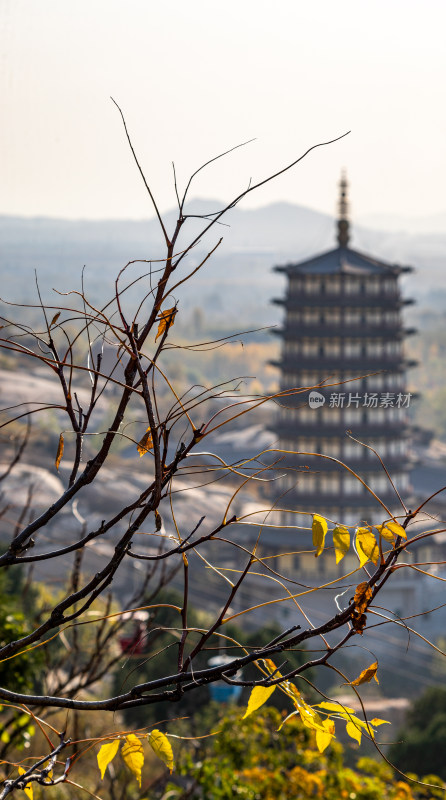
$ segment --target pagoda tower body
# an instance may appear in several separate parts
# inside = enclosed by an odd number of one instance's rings
[[[349,525],[365,521],[369,523],[381,522],[386,515],[377,500],[357,479],[337,462],[303,453],[324,454],[344,462],[375,492],[393,513],[402,513],[397,496],[379,460],[370,447],[377,451],[401,495],[406,498],[409,487],[408,426],[407,411],[411,397],[406,391],[405,370],[416,362],[406,361],[402,350],[405,336],[416,331],[403,328],[402,307],[414,301],[401,299],[399,276],[412,268],[389,264],[350,248],[345,177],[340,182],[339,214],[337,224],[337,247],[303,262],[277,266],[275,270],[286,275],[288,283],[285,299],[272,301],[285,307],[284,325],[278,332],[282,340],[281,360],[275,364],[281,369],[281,390],[303,389],[281,401],[283,405],[275,425],[281,448],[303,454],[287,456],[285,477],[287,492],[280,503],[284,507],[282,525],[308,524],[308,516],[300,518],[294,512],[318,513],[332,520]],[[369,446],[358,444],[352,437]]]

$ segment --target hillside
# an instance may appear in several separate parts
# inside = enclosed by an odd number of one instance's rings
[[[194,268],[205,252],[223,236],[223,242],[205,268],[179,291],[180,300],[190,310],[198,306],[216,322],[231,326],[242,315],[248,326],[276,323],[281,312],[270,304],[271,297],[283,294],[282,280],[272,270],[273,265],[291,260],[296,261],[334,246],[334,221],[330,216],[290,203],[277,203],[257,209],[233,208],[225,219],[226,226],[218,225],[196,248],[183,267]],[[14,301],[35,300],[34,270],[37,270],[40,285],[47,292],[53,287],[66,291],[79,288],[81,271],[84,266],[87,290],[96,302],[109,297],[116,271],[131,259],[159,259],[163,251],[156,220],[86,221],[0,216],[0,264],[3,276],[2,297]],[[382,231],[353,226],[352,245],[358,249],[366,251],[391,262],[410,263],[416,267],[416,272],[405,279],[404,292],[417,298],[421,306],[442,307],[446,294],[446,233],[432,232]],[[188,213],[212,212],[222,207],[221,201],[196,200],[190,206]],[[198,234],[202,222],[191,218],[188,222],[189,233]],[[173,224],[175,212],[171,211],[166,216],[168,228]],[[143,269],[132,266],[132,278]],[[133,295],[141,294],[138,286]]]

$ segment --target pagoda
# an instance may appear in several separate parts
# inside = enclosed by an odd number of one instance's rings
[[[281,370],[280,391],[301,390],[282,399],[274,430],[284,451],[298,451],[284,460],[285,493],[282,499],[282,525],[308,525],[308,513],[318,513],[334,521],[348,525],[380,522],[386,516],[377,500],[357,478],[336,461],[303,454],[312,453],[324,454],[345,463],[375,492],[393,513],[402,513],[395,489],[404,497],[409,490],[408,413],[411,397],[406,388],[405,370],[415,364],[404,358],[403,340],[415,330],[404,328],[402,307],[414,301],[401,298],[399,277],[413,268],[387,263],[351,248],[346,178],[343,174],[340,183],[339,212],[337,222],[337,247],[304,261],[275,267],[275,271],[285,274],[288,282],[285,298],[272,301],[283,306],[285,314],[283,327],[277,331],[282,340],[281,359],[274,364]],[[394,484],[394,488],[374,451],[378,453]],[[295,511],[307,512],[301,518]]]

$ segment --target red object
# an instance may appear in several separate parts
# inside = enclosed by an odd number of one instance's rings
[[[130,636],[125,636],[120,638],[119,641],[122,653],[125,653],[129,655],[138,655],[142,653],[144,649],[144,643],[143,630],[139,626],[136,631]]]

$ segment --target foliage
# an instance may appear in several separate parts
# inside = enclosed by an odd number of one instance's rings
[[[170,800],[231,800],[234,796],[255,800],[303,800],[317,797],[326,800],[338,800],[352,798],[359,800],[413,800],[424,797],[443,797],[442,789],[425,789],[400,778],[388,765],[369,758],[359,759],[356,770],[344,766],[342,745],[335,742],[321,755],[312,748],[311,734],[295,716],[278,734],[282,719],[280,713],[272,707],[265,708],[242,720],[239,708],[228,712],[216,725],[218,735],[188,743],[181,743],[176,758],[176,769],[181,778],[167,785],[163,797]],[[440,779],[430,776],[430,782],[442,786]]]
[[[114,674],[114,691],[119,694],[129,685],[129,681],[140,683],[160,678],[172,672],[172,667],[177,653],[180,633],[178,609],[182,605],[182,596],[180,592],[171,588],[165,588],[156,594],[151,603],[157,605],[153,609],[142,633],[142,653],[129,651],[124,662],[120,663]],[[161,701],[148,706],[130,708],[124,712],[124,719],[129,726],[139,727],[167,716],[193,715],[195,710],[202,707],[210,701],[209,687],[205,685],[198,688],[192,696],[187,694],[169,707]],[[200,636],[193,630],[202,628],[208,621],[205,614],[190,606],[188,610],[191,632],[189,638],[190,646],[198,643]],[[198,653],[195,664],[197,669],[207,668],[211,652]],[[142,604],[148,604],[146,597]]]
[[[397,767],[403,771],[418,772],[433,772],[446,781],[446,765],[444,756],[446,745],[446,690],[442,688],[432,688],[425,691],[413,704],[407,715],[405,726],[397,735],[397,741],[393,744],[389,754],[390,758]]]
[[[239,377],[214,386],[196,385],[179,392],[169,374],[169,350],[212,351],[225,345],[228,339],[184,345],[173,339],[181,313],[181,286],[205,265],[222,240],[214,243],[200,263],[195,262],[196,245],[207,238],[227,211],[260,186],[294,166],[300,159],[242,191],[221,210],[199,216],[200,234],[183,237],[191,219],[185,207],[194,172],[181,197],[175,180],[179,214],[172,231],[168,231],[134,150],[122,112],[118,108],[132,155],[158,218],[165,246],[163,258],[132,260],[122,267],[108,296],[99,308],[89,300],[82,275],[81,288],[52,303],[44,302],[37,282],[36,308],[42,316],[39,326],[31,327],[24,308],[3,319],[0,347],[15,355],[24,371],[34,365],[51,378],[52,393],[48,402],[37,399],[5,409],[4,429],[27,417],[48,415],[58,429],[50,466],[64,483],[56,499],[35,513],[30,492],[23,506],[12,510],[9,541],[0,557],[0,572],[16,567],[35,569],[41,564],[65,583],[49,606],[26,618],[20,607],[4,616],[0,660],[3,669],[0,699],[14,714],[19,707],[40,730],[23,764],[13,746],[4,760],[5,778],[0,800],[15,791],[71,785],[74,776],[84,777],[84,758],[94,749],[100,753],[98,765],[101,776],[115,769],[117,750],[139,786],[143,786],[144,740],[169,770],[173,768],[169,742],[159,725],[207,700],[209,686],[221,682],[246,688],[246,716],[214,745],[219,763],[206,761],[203,768],[210,780],[228,797],[234,779],[220,746],[231,746],[247,797],[282,797],[290,785],[295,793],[374,797],[368,777],[340,777],[333,768],[340,751],[332,744],[340,728],[359,744],[363,736],[373,739],[384,719],[367,720],[339,702],[320,699],[310,680],[315,667],[332,671],[357,695],[359,686],[378,676],[378,663],[363,651],[361,667],[341,672],[332,662],[336,654],[362,637],[372,615],[380,615],[378,595],[397,570],[419,569],[405,559],[407,548],[434,534],[411,527],[425,504],[411,512],[395,491],[401,510],[396,516],[352,468],[330,455],[316,454],[346,470],[381,505],[382,525],[345,525],[316,513],[294,530],[293,551],[262,556],[262,537],[265,525],[281,530],[281,513],[300,513],[282,507],[285,449],[271,446],[247,457],[226,459],[212,446],[224,427],[238,425],[267,404],[286,406],[288,397],[300,394],[301,388],[243,395]],[[278,711],[268,711],[269,729],[283,753],[275,777],[257,738],[251,747],[238,734],[249,731],[265,701],[280,696],[290,711],[278,727]],[[263,634],[254,644],[245,629],[273,606],[285,606],[300,621]],[[281,562],[310,554],[333,571],[328,583],[317,573],[302,583]],[[322,620],[316,624],[298,603],[328,589],[341,589],[341,605],[325,606]],[[147,624],[141,638],[148,652],[139,654],[140,634],[129,649],[125,626],[140,625],[143,617]],[[110,460],[123,443],[126,449],[121,480],[113,482]],[[45,659],[44,685],[35,687],[31,670],[41,653]],[[6,480],[22,458],[27,441],[25,435],[0,480]],[[88,732],[79,714],[94,714],[108,730]],[[389,797],[412,797],[403,783]],[[179,518],[178,508],[185,493],[191,502]],[[298,740],[303,764],[293,763]],[[165,594],[174,580],[181,594]],[[140,289],[136,303],[127,291]],[[252,592],[260,586],[262,594],[258,602]]]
[[[417,425],[424,429],[428,428],[441,441],[446,441],[446,390],[443,365],[446,351],[446,334],[444,322],[444,314],[437,316],[430,307],[425,319],[420,319],[422,328],[417,336],[412,338],[411,349],[411,356],[417,360],[417,365],[413,374],[413,384],[419,393],[419,399],[411,408],[411,412]]]
[[[28,587],[26,592],[22,568],[14,567],[0,573],[0,648],[12,640],[20,639],[31,631],[31,607],[36,601],[36,590]],[[42,672],[44,664],[43,653],[39,650],[31,650],[24,653],[19,664],[16,659],[0,661],[0,684],[14,691],[29,692],[38,692],[42,690]],[[12,743],[20,750],[27,746],[36,731],[29,714],[18,708],[10,708],[0,706],[0,759]]]
[[[10,641],[22,638],[31,631],[31,608],[36,602],[36,589],[28,587],[26,592],[22,568],[17,567],[6,570],[0,571],[0,648]],[[20,663],[15,659],[11,661],[0,661],[0,685],[23,692],[39,691],[41,687],[41,672],[43,664],[43,658],[40,650],[30,650],[23,654]]]
[[[280,635],[280,627],[276,624],[270,623],[244,637],[245,647],[251,650],[260,649]],[[286,651],[286,670],[290,672],[298,669],[305,664],[309,658],[303,646]],[[285,710],[292,710],[293,704],[290,698],[284,692],[274,692],[267,703],[274,706],[281,712]],[[304,691],[307,699],[312,702],[317,702],[318,695],[313,689],[311,684],[314,678],[314,671],[310,668],[304,672],[307,680]],[[259,668],[254,664],[250,664],[243,670],[244,681],[256,681],[259,677]],[[247,705],[251,688],[244,686],[239,704]],[[241,640],[241,630],[234,631],[234,638]]]
[[[114,688],[116,693],[122,692],[130,680],[141,682],[168,674],[178,646],[178,613],[174,608],[181,605],[181,593],[171,588],[160,590],[155,599],[157,604],[145,626],[142,636],[143,653],[129,651],[124,663],[119,665],[114,674]],[[129,708],[123,715],[128,726],[140,727],[167,716],[174,717],[188,716],[191,733],[198,735],[207,732],[202,726],[203,708],[211,702],[209,686],[198,687],[193,695],[186,695],[166,709],[165,703],[155,703],[147,707]],[[231,624],[225,628],[228,639],[228,648],[210,648],[198,654],[195,664],[197,669],[206,669],[211,657],[223,652],[235,658],[263,647],[280,634],[280,627],[270,624],[246,635],[239,626]],[[190,645],[199,639],[193,628],[198,629],[209,623],[206,613],[197,609],[193,605],[189,607]],[[286,653],[287,670],[297,669],[305,663],[305,650],[291,650]],[[272,693],[272,686],[270,702],[280,710],[293,708],[292,702],[286,694],[278,692]],[[256,665],[249,663],[242,673],[245,682],[255,682],[261,675]],[[240,701],[248,704],[250,687],[244,685]],[[310,686],[305,686],[305,695],[311,699],[315,696]],[[229,643],[243,640],[244,648]],[[311,669],[306,676],[311,680],[312,674]]]

